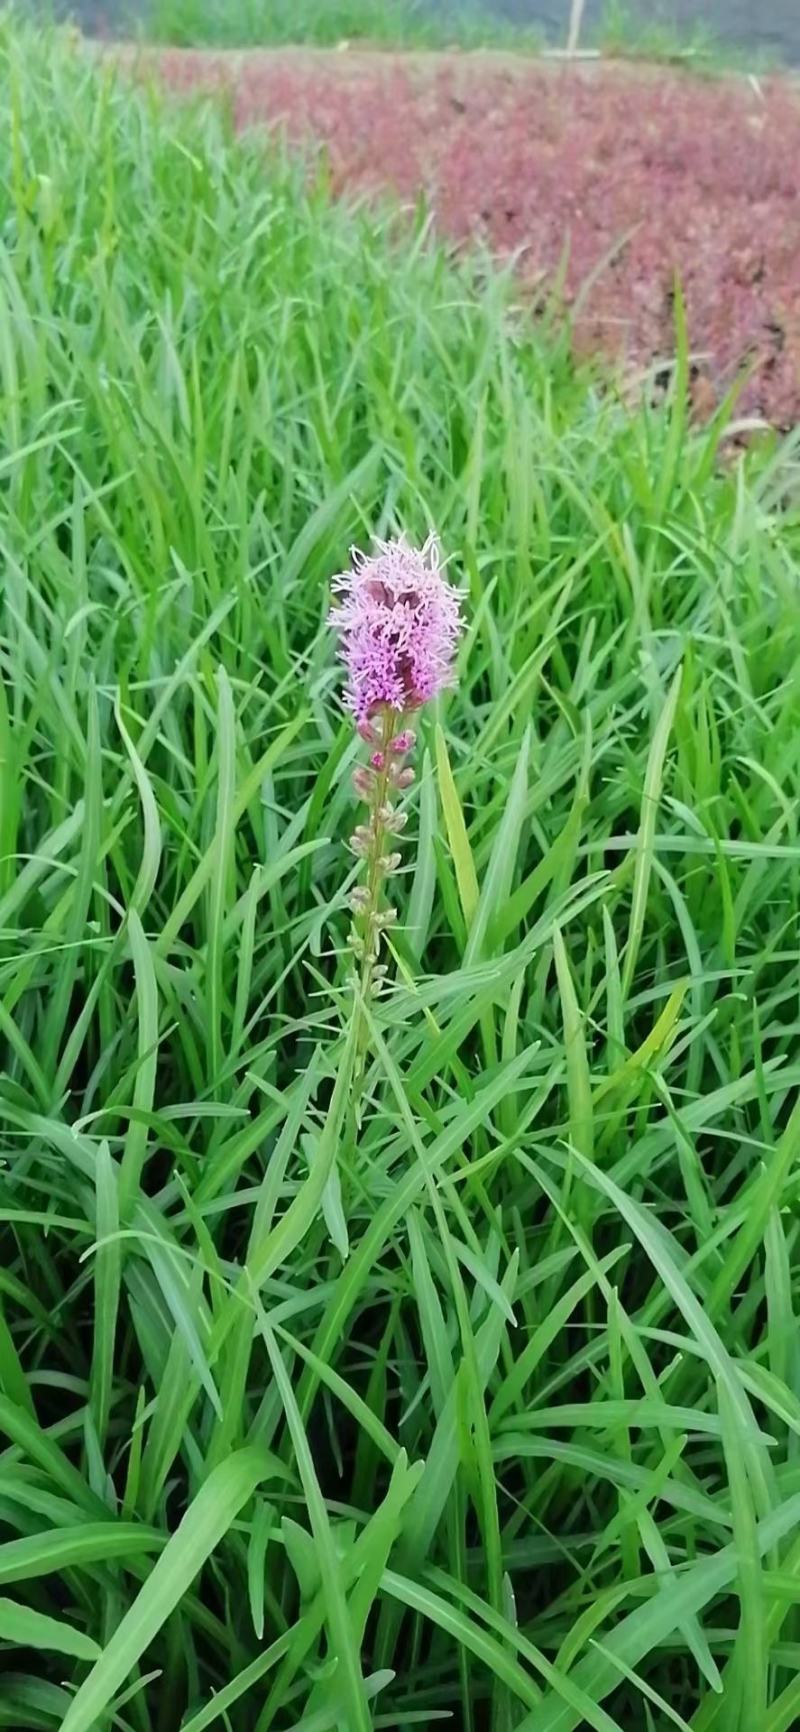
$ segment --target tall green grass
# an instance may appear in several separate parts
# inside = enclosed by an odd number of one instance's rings
[[[132,5],[119,33],[140,34],[152,40],[183,46],[236,47],[304,45],[331,47],[343,44],[409,50],[486,48],[539,55],[549,39],[552,46],[565,47],[569,31],[570,5],[568,0],[546,22],[501,16],[488,0],[150,0],[144,11]],[[745,49],[718,39],[701,18],[688,30],[636,13],[622,0],[607,0],[597,21],[582,30],[580,44],[608,56],[675,64],[708,74],[732,70],[769,70],[770,58],[763,50]]]
[[[479,263],[456,268],[421,226],[331,204],[325,184],[228,137],[220,117],[172,113],[69,48],[6,25],[2,36],[0,950],[0,1725],[66,1732],[319,1732],[448,1723],[471,1732],[789,1731],[800,1711],[800,1363],[797,1328],[800,644],[796,447],[720,455],[726,422],[687,426],[685,351],[667,404],[631,411],[570,362],[566,336],[516,310],[514,282]],[[469,597],[459,687],[425,720],[391,991],[374,1005],[360,1135],[351,1132],[352,1013],[343,964],[354,741],[340,711],[326,616],[329,576],[373,533],[438,529]]]
[[[595,35],[603,54],[611,57],[670,64],[711,76],[739,71],[765,74],[779,66],[779,59],[770,46],[720,37],[698,9],[698,15],[688,28],[678,26],[666,16],[647,17],[647,8],[634,12],[627,0],[607,0],[601,21]]]
[[[223,48],[250,45],[282,46],[301,43],[321,47],[350,42],[404,49],[503,47],[519,50],[539,50],[543,40],[542,30],[495,16],[480,0],[401,0],[151,0],[143,18],[145,36],[179,45],[205,44]],[[142,26],[141,16],[131,13],[131,27]]]

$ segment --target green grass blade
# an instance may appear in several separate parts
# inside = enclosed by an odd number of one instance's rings
[[[76,1694],[63,1721],[62,1732],[89,1732],[173,1611],[262,1479],[266,1467],[260,1451],[250,1448],[235,1455],[218,1467],[201,1488],[163,1551],[149,1577]]]

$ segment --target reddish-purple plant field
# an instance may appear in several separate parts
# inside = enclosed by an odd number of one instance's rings
[[[698,397],[707,408],[748,357],[753,369],[740,405],[784,427],[798,419],[800,407],[800,97],[781,79],[705,81],[662,69],[607,65],[561,67],[498,56],[417,56],[291,51],[228,56],[170,50],[159,58],[164,77],[178,90],[231,82],[238,125],[281,123],[292,140],[319,140],[327,146],[336,188],[360,191],[389,187],[404,200],[426,193],[441,231],[461,241],[478,234],[500,253],[514,252],[528,284],[552,278],[568,249],[566,293],[569,300],[597,272],[582,303],[576,331],[581,345],[600,346],[638,365],[672,354],[674,343],[672,303],[675,272],[684,286]]]

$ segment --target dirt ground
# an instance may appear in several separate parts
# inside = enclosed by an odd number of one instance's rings
[[[351,50],[254,52],[225,56],[196,51],[167,51],[156,57],[160,73],[175,90],[230,86],[238,125],[281,125],[292,140],[324,142],[338,190],[362,192],[389,188],[404,201],[426,193],[440,231],[462,243],[478,235],[500,254],[515,254],[521,278],[539,294],[566,259],[566,297],[579,297],[578,339],[641,366],[671,355],[674,347],[673,288],[676,272],[684,287],[699,403],[710,408],[747,357],[752,370],[739,406],[784,428],[800,420],[800,98],[794,85],[778,78],[704,80],[659,68],[588,62],[572,66],[496,55],[384,55]]]

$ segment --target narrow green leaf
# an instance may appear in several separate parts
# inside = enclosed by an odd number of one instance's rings
[[[456,877],[461,905],[467,931],[469,931],[479,900],[479,885],[461,804],[450,764],[445,737],[441,727],[437,724],[435,735],[435,749],[439,790]]]
[[[194,1499],[141,1590],[122,1619],[70,1705],[60,1732],[92,1732],[98,1719],[180,1601],[269,1468],[260,1452],[254,1448],[243,1450],[215,1469]]]
[[[0,1546],[0,1583],[5,1584],[33,1579],[50,1574],[61,1574],[68,1568],[85,1568],[103,1561],[123,1563],[127,1560],[139,1558],[159,1549],[163,1543],[163,1535],[142,1525],[109,1521],[100,1523],[90,1521],[6,1542]]]
[[[665,759],[680,689],[682,673],[680,668],[674,677],[656,722],[645,772],[640,825],[633,857],[633,892],[622,979],[623,997],[628,997],[635,970],[644,929],[647,899],[654,858],[654,841],[659,805],[661,799]]]
[[[29,1647],[69,1655],[86,1660],[94,1660],[100,1651],[96,1642],[82,1633],[73,1629],[63,1621],[54,1619],[6,1598],[0,1598],[0,1640],[22,1648]]]
[[[118,1236],[119,1217],[118,1206],[117,1171],[111,1159],[107,1141],[98,1145],[96,1165],[96,1244],[94,1252],[95,1323],[91,1381],[91,1405],[98,1439],[102,1447],[105,1440],[111,1405],[116,1327],[119,1304],[121,1271],[121,1246]]]

